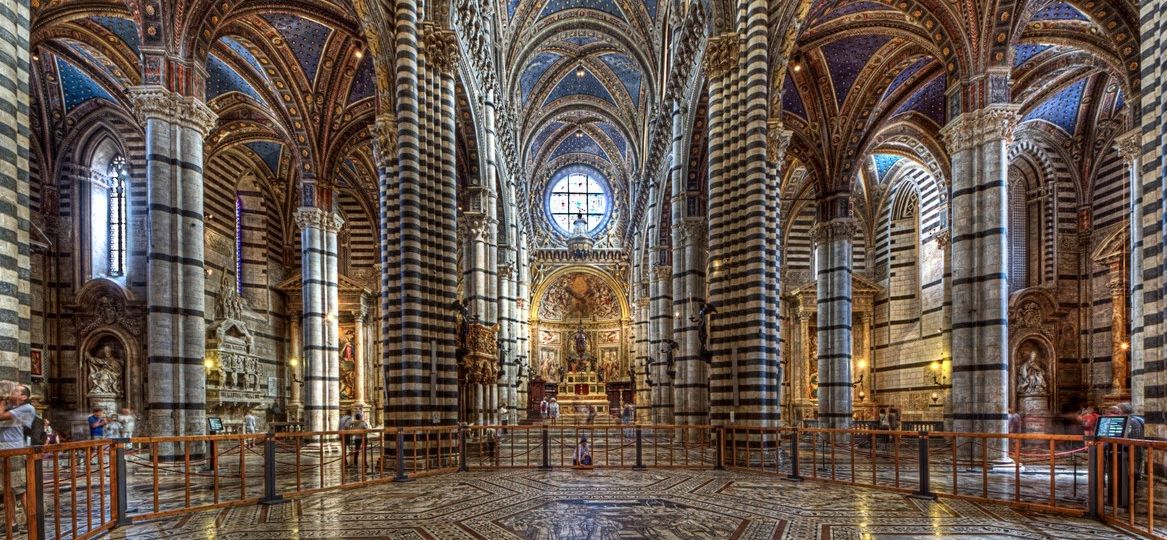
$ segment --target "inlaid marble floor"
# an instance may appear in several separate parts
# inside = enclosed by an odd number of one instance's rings
[[[674,470],[609,470],[578,471],[558,469],[548,472],[529,470],[487,471],[435,476],[401,484],[389,483],[303,497],[281,505],[239,507],[141,523],[113,531],[112,538],[141,539],[254,539],[357,538],[700,539],[762,538],[771,539],[920,539],[924,538],[1035,539],[1040,538],[1077,539],[1131,538],[1123,533],[1090,520],[1021,512],[1006,507],[955,500],[921,501],[899,494],[809,481],[800,483],[737,472]]]

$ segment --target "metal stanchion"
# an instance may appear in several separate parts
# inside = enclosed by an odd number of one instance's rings
[[[397,470],[393,482],[406,482],[413,481],[405,474],[405,468],[404,431],[400,428],[398,428],[396,434],[396,448]]]
[[[920,430],[918,442],[919,468],[919,485],[918,490],[909,496],[916,498],[932,500],[936,500],[937,496],[930,491],[930,476],[928,454],[928,445],[929,443],[928,432]]]
[[[464,423],[460,423],[458,433],[459,455],[460,453],[458,472],[468,472],[467,441],[467,436],[468,426]]]
[[[128,515],[127,467],[126,463],[125,446],[131,440],[127,438],[121,438],[114,441],[115,477],[113,481],[116,485],[116,499],[114,503],[114,518],[115,526],[127,526],[132,523]]]
[[[264,444],[264,485],[265,487],[264,496],[258,503],[265,505],[281,504],[287,501],[277,493],[276,482],[276,442],[273,433],[269,432],[265,435]],[[342,457],[347,459],[347,455]]]
[[[550,452],[549,445],[550,443],[548,427],[545,423],[542,427],[542,463],[539,468],[539,470],[551,470],[550,459]]]
[[[724,426],[717,426],[715,430],[716,435],[715,446],[715,457],[714,470],[724,470],[724,457],[725,430]]]
[[[639,425],[635,425],[635,465],[633,466],[633,470],[643,470],[646,468],[643,463],[642,454],[642,427]]]
[[[1087,506],[1086,517],[1100,518],[1099,489],[1103,484],[1102,479],[1098,473],[1099,455],[1099,446],[1094,440],[1087,440],[1088,469],[1087,500]]]
[[[791,467],[790,473],[787,477],[788,480],[795,481],[802,481],[803,479],[799,473],[799,448],[800,436],[798,427],[794,427],[793,433],[791,437],[790,451]]]

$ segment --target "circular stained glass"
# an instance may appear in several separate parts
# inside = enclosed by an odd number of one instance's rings
[[[547,194],[546,205],[550,220],[561,233],[568,235],[572,234],[573,222],[582,217],[587,224],[586,231],[589,235],[593,234],[607,223],[611,208],[611,200],[606,180],[598,171],[590,167],[576,165],[561,170],[554,176]]]

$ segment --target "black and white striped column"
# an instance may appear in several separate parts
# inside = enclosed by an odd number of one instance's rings
[[[1009,363],[1008,338],[1007,149],[1019,119],[1014,106],[993,106],[985,109],[967,112],[952,121],[941,130],[952,160],[951,217],[952,323],[952,386],[950,415],[954,432],[1006,433],[1008,420]],[[997,460],[1005,459],[1004,445],[990,450]]]
[[[672,349],[672,322],[673,318],[671,280],[672,268],[667,265],[658,265],[653,268],[654,276],[650,285],[651,293],[650,324],[650,353],[654,384],[652,391],[652,419],[655,424],[670,424],[674,422],[674,405],[673,378],[669,376],[668,360],[671,354],[675,358],[676,351]]]
[[[774,427],[780,422],[781,346],[778,325],[778,296],[770,293],[778,287],[779,279],[777,258],[769,207],[775,185],[768,176],[768,142],[769,116],[767,2],[752,0],[745,4],[744,18],[739,18],[738,29],[709,38],[704,62],[709,92],[709,194],[708,213],[709,301],[719,310],[711,326],[712,372],[710,378],[710,420],[715,424],[738,422]]]
[[[205,309],[203,144],[205,136],[215,124],[216,115],[197,98],[181,96],[162,87],[145,86],[130,89],[137,115],[146,128],[147,188],[149,215],[147,267],[148,341],[148,383],[146,388],[150,434],[158,436],[206,433],[205,342]],[[162,448],[163,454],[172,455],[178,448]]]
[[[816,272],[818,360],[818,419],[823,427],[848,428],[853,415],[852,402],[852,276],[853,272],[852,251],[852,240],[855,230],[855,222],[848,217],[828,219],[812,228],[817,264]],[[848,194],[834,194],[842,200],[845,207]]]
[[[302,318],[303,346],[305,430],[310,431],[333,431],[339,429],[340,408],[339,363],[339,310],[337,252],[337,234],[344,221],[334,212],[317,208],[303,207],[296,212],[296,222],[301,230],[302,264]]]
[[[30,265],[29,153],[30,145],[30,13],[28,0],[0,0],[0,115],[0,176],[0,273],[0,379],[29,382],[30,327],[31,304]]]
[[[1141,129],[1137,128],[1116,138],[1116,146],[1124,161],[1126,168],[1130,193],[1129,266],[1129,282],[1126,292],[1129,296],[1129,372],[1131,380],[1130,392],[1132,405],[1137,411],[1142,411],[1143,391],[1141,378],[1134,375],[1141,372],[1145,361],[1142,323],[1144,319],[1143,282],[1144,263],[1143,240],[1143,189],[1140,164],[1142,156]]]

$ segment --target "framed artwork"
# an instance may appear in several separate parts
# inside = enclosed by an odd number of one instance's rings
[[[32,349],[30,352],[30,374],[34,377],[44,377],[44,368],[42,350],[38,349]]]

